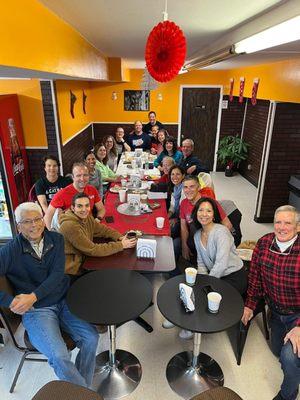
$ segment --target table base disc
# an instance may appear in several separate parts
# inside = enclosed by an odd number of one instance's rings
[[[96,359],[96,370],[93,381],[93,388],[105,399],[119,399],[133,392],[140,382],[142,374],[142,370],[140,362],[133,354],[123,350],[116,350],[116,355],[115,357],[116,361],[115,366],[111,367],[109,364],[109,352],[106,351],[99,354]]]
[[[203,353],[200,352],[198,366],[195,368],[192,367],[193,352],[182,352],[175,355],[168,363],[166,371],[166,376],[171,389],[180,396],[185,399],[189,399],[202,392],[217,386],[223,386],[224,382],[224,377],[221,369],[214,359]]]

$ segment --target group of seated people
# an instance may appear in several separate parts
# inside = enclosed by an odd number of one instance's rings
[[[143,128],[139,120],[135,124],[135,130],[125,139],[124,130],[119,127],[114,136],[106,136],[101,144],[85,154],[84,160],[74,163],[72,170],[72,179],[59,176],[59,162],[54,156],[47,156],[44,161],[45,177],[41,178],[35,185],[39,205],[31,202],[20,204],[14,212],[19,235],[0,249],[0,275],[6,275],[15,289],[15,298],[0,290],[0,304],[23,316],[23,323],[33,345],[41,352],[46,355],[58,378],[89,387],[93,377],[98,336],[97,331],[94,327],[71,314],[65,301],[68,285],[83,273],[82,264],[86,256],[107,256],[135,246],[137,241],[101,223],[105,213],[105,205],[102,200],[104,186],[117,181],[116,168],[122,152],[141,147],[147,142],[157,138],[156,146],[147,149],[157,155],[156,165],[162,172],[160,182],[167,185],[168,197],[168,214],[177,262],[180,256],[194,265],[200,274],[208,274],[228,282],[246,298],[242,322],[247,325],[259,300],[264,297],[271,311],[272,350],[279,356],[284,375],[280,393],[273,399],[296,400],[300,378],[299,360],[300,352],[300,263],[299,212],[291,206],[284,206],[276,210],[274,218],[274,232],[259,240],[255,249],[248,279],[242,262],[237,253],[231,223],[222,206],[215,198],[213,187],[201,187],[198,174],[207,170],[193,153],[194,145],[192,139],[185,139],[179,151],[175,139],[164,134],[164,140],[159,139],[161,128],[152,111],[149,115],[149,123]],[[71,361],[58,325],[68,332],[80,349],[74,365]],[[179,335],[183,338],[192,338],[192,332],[182,330]],[[109,239],[108,243],[94,243],[97,237]],[[173,325],[164,320],[163,326],[169,328]],[[52,231],[54,218],[58,232]],[[172,275],[181,273],[178,265]]]

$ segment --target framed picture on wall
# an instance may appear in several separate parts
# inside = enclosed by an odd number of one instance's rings
[[[150,109],[150,91],[148,90],[124,90],[124,111],[149,111]]]

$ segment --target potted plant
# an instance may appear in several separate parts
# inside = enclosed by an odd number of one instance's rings
[[[249,145],[238,136],[225,136],[220,140],[217,154],[219,163],[225,166],[225,176],[232,176],[235,168],[238,167],[241,161],[247,159]]]

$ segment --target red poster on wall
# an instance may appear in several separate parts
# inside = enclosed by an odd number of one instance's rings
[[[240,80],[239,96],[239,103],[242,103],[243,102],[244,92],[245,82],[245,78],[243,77],[241,77]]]
[[[14,210],[21,202],[27,201],[30,185],[28,164],[26,152],[24,144],[22,124],[17,95],[4,95],[0,97],[0,137],[1,145],[10,194]]]
[[[256,105],[257,101],[257,95],[259,83],[259,78],[255,78],[253,81],[252,93],[251,102],[253,106]]]

